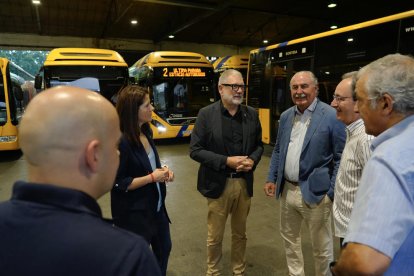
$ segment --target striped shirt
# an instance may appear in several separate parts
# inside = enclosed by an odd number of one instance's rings
[[[345,237],[355,198],[362,174],[363,168],[371,154],[370,143],[374,137],[365,133],[365,127],[361,118],[346,127],[347,139],[342,155],[340,164],[335,183],[333,211],[335,231],[335,236],[342,238]]]

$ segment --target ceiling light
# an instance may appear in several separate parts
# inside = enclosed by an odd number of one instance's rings
[[[36,5],[40,5],[41,4],[40,0],[32,0],[32,3]]]
[[[138,20],[134,19],[132,20],[131,21],[132,26],[133,25],[137,25],[138,24]]]
[[[268,40],[263,40],[263,43],[266,44],[268,43]]]
[[[336,25],[332,25],[331,24],[330,29],[337,29],[339,27]]]
[[[352,38],[348,38],[347,41],[349,42],[353,42],[355,40]]]
[[[168,38],[172,39],[172,38],[176,37],[173,35],[169,35]]]
[[[329,1],[328,4],[328,8],[333,8],[337,6],[337,4],[333,1]]]

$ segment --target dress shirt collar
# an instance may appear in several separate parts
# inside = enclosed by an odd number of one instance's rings
[[[307,113],[311,112],[310,113],[314,112],[315,109],[318,101],[317,97],[315,97],[315,98],[311,104],[304,112],[305,113],[301,113],[297,106],[295,104],[294,112],[295,110],[295,115],[302,115],[306,113]]]
[[[356,130],[362,125],[364,124],[362,119],[360,118],[350,124],[346,126],[346,130],[347,134],[351,136],[355,131]]]
[[[224,106],[222,101],[220,99],[220,109],[223,115],[227,115],[232,117],[228,111]],[[241,108],[239,104],[237,112],[234,114],[236,115],[240,112]]]
[[[73,212],[84,212],[89,213],[95,216],[102,217],[101,210],[95,199],[83,192],[72,189],[59,187],[47,184],[38,184],[21,181],[17,181],[13,187],[13,191],[12,200],[19,200],[39,203],[42,204],[50,205]]]
[[[401,121],[396,124],[382,133],[372,140],[371,145],[371,150],[373,151],[382,143],[391,138],[396,136],[409,127],[414,127],[414,115],[409,115]]]

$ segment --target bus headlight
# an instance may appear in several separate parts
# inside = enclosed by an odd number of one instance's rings
[[[165,132],[167,130],[166,127],[162,126],[158,126],[157,128],[159,132]]]
[[[156,120],[152,120],[151,123],[157,128],[158,132],[163,133],[161,132],[166,132],[167,128],[162,124]]]
[[[17,136],[0,136],[0,142],[16,142],[17,140]]]

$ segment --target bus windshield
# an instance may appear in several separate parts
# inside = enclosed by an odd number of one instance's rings
[[[8,121],[8,112],[9,110],[10,121],[13,125],[17,125],[21,117],[24,108],[21,97],[19,97],[19,91],[23,92],[20,86],[24,83],[19,81],[22,78],[18,78],[15,74],[13,79],[11,78],[10,67],[8,63],[5,72],[5,76],[1,71],[0,90],[0,126],[5,125]],[[8,99],[5,98],[7,93]],[[7,85],[3,82],[6,81]],[[15,104],[18,103],[18,105]]]
[[[45,66],[44,70],[44,74],[47,88],[59,85],[71,85],[86,88],[98,92],[108,99],[111,100],[124,84],[127,77],[127,72],[125,67],[115,66],[89,66],[85,65],[69,66]]]
[[[155,139],[182,138],[191,135],[198,113],[201,108],[210,104],[218,98],[214,88],[214,74],[213,67],[206,57],[198,53],[189,52],[167,51],[156,51],[148,54],[137,61],[134,65],[129,68],[129,72],[131,79],[138,85],[149,88],[151,101],[154,107],[152,114],[152,120],[150,125]]]
[[[31,99],[36,93],[32,81],[34,77],[12,62],[5,58],[0,58],[0,151],[9,150],[15,150],[19,149],[18,127],[26,106]]]
[[[185,123],[194,123],[199,110],[201,108],[215,101],[214,92],[211,85],[211,81],[205,78],[198,79],[182,78],[172,78],[174,79],[162,80],[153,82],[153,95],[152,99],[156,113],[172,125],[179,125]]]

